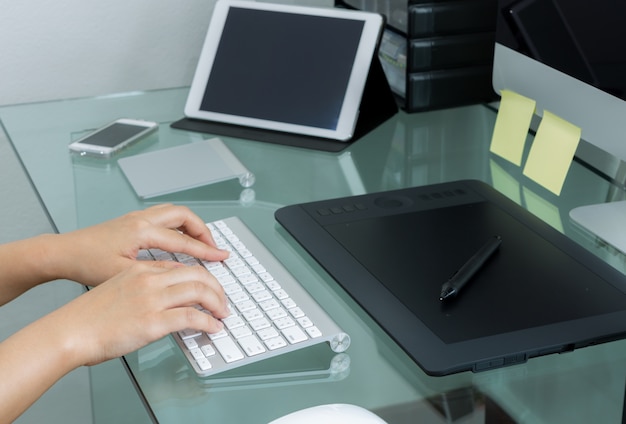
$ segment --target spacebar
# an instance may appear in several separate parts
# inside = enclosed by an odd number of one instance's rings
[[[237,346],[235,342],[229,337],[225,337],[214,340],[213,342],[216,348],[226,363],[230,363],[244,358],[243,354]]]

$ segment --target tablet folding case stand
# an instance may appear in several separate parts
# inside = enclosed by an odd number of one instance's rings
[[[378,58],[375,56],[372,61],[364,89],[356,125],[353,137],[345,142],[341,142],[323,138],[236,125],[191,118],[183,118],[171,124],[173,128],[203,133],[249,139],[265,142],[331,152],[340,152],[357,140],[371,131],[396,114],[399,109],[390,88]]]

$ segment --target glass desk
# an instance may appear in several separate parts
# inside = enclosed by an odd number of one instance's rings
[[[626,340],[581,349],[570,353],[531,359],[525,364],[476,374],[467,372],[446,377],[428,377],[399,348],[275,222],[273,211],[286,204],[469,178],[486,181],[623,272],[624,257],[573,226],[568,215],[573,207],[619,197],[622,192],[582,165],[574,161],[560,197],[555,196],[524,177],[520,169],[488,153],[496,113],[484,105],[407,115],[402,112],[340,153],[329,153],[225,137],[220,137],[257,180],[251,191],[246,191],[234,180],[142,201],[136,197],[115,161],[71,157],[66,146],[86,132],[122,116],[161,122],[160,132],[123,151],[120,157],[191,143],[212,136],[172,129],[169,124],[181,117],[187,89],[173,89],[103,97],[0,107],[0,119],[58,231],[65,232],[106,220],[155,203],[173,202],[187,205],[206,221],[237,215],[250,227],[350,335],[353,341],[347,356],[334,357],[325,345],[262,364],[231,377],[205,382],[194,377],[169,336],[125,357],[131,376],[152,418],[162,424],[212,420],[223,423],[264,423],[295,410],[318,404],[341,402],[357,404],[374,411],[391,423],[450,422],[462,418],[468,422],[485,422],[486,417],[510,417],[508,422],[539,423],[618,422],[622,416],[626,378]]]

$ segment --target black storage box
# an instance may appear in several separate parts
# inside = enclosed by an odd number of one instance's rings
[[[379,0],[375,2],[368,0],[335,0],[335,6],[376,12],[386,16],[386,27],[379,50],[379,56],[389,83],[401,106],[406,112],[414,112],[452,107],[493,101],[498,98],[492,87],[492,74],[497,4],[497,0]]]

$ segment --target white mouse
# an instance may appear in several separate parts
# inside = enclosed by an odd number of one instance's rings
[[[325,404],[311,407],[293,412],[277,419],[268,424],[318,424],[322,423],[327,424],[385,424],[387,423],[375,414],[362,407],[350,404]]]

